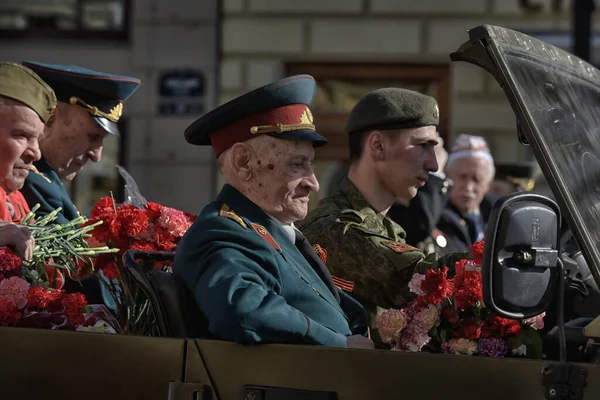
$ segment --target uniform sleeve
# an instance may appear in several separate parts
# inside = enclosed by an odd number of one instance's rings
[[[33,208],[36,204],[40,204],[40,208],[35,212],[36,216],[45,216],[59,207],[62,207],[62,201],[60,196],[55,194],[53,190],[51,190],[52,185],[44,181],[37,182],[42,179],[32,175],[30,171],[30,175],[26,180],[24,187],[20,190],[30,208]],[[64,216],[62,212],[57,215],[56,224],[65,224],[69,222]]]
[[[243,343],[303,343],[342,347],[346,346],[346,337],[316,322],[295,308],[289,305],[281,294],[282,290],[278,280],[279,272],[272,258],[272,252],[254,238],[251,232],[242,232],[238,226],[239,235],[231,235],[232,230],[236,229],[236,224],[231,221],[231,228],[218,231],[211,229],[211,240],[202,240],[199,246],[189,245],[182,248],[180,244],[173,271],[182,275],[188,286],[192,290],[201,309],[207,318],[211,334],[223,339]],[[222,223],[229,224],[228,220]]]

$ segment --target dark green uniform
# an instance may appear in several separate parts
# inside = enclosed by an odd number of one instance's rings
[[[321,201],[318,207],[312,211],[299,227],[311,243],[317,244],[327,252],[326,265],[339,285],[358,299],[371,313],[376,312],[376,307],[387,308],[401,308],[414,298],[407,285],[415,272],[423,273],[426,269],[439,265],[446,264],[452,267],[456,259],[464,258],[465,254],[439,260],[436,253],[426,256],[421,250],[405,244],[405,233],[402,227],[387,217],[383,217],[372,208],[352,182],[346,178],[336,194]]]
[[[48,214],[59,207],[63,208],[57,216],[56,223],[60,224],[64,224],[78,217],[79,213],[75,207],[60,178],[47,162],[43,158],[39,161],[34,163],[35,168],[29,173],[24,186],[21,191],[27,202],[30,207],[40,203],[40,208],[36,211],[36,215],[43,216]]]

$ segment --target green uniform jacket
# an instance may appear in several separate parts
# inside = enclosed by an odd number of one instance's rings
[[[336,282],[340,282],[341,287],[357,298],[373,316],[378,306],[385,309],[403,307],[416,296],[409,292],[408,284],[415,272],[423,273],[430,268],[436,268],[446,265],[453,271],[454,261],[467,257],[465,253],[448,256],[440,259],[437,254],[425,255],[422,251],[405,243],[405,232],[402,227],[387,217],[380,216],[370,205],[352,182],[346,178],[341,184],[339,191],[332,196],[322,200],[317,208],[310,212],[299,227],[311,243],[320,245],[326,252],[326,264]]]
[[[346,337],[356,331],[365,332],[368,321],[367,314],[363,307],[349,296],[340,291],[340,301],[336,300],[333,294],[280,226],[253,203],[231,186],[225,185],[216,201],[206,206],[197,220],[184,236],[178,246],[173,267],[174,273],[180,275],[193,294],[208,323],[209,332],[218,338],[243,343],[294,343],[346,347]]]
[[[64,224],[78,217],[79,213],[75,207],[58,175],[43,158],[34,163],[34,167],[29,174],[21,191],[31,209],[37,204],[40,204],[40,208],[36,212],[36,216],[45,216],[59,207],[63,207],[61,211],[57,216],[56,223],[60,224]]]

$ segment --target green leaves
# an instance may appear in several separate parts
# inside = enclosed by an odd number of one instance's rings
[[[24,275],[34,283],[41,281],[48,282],[49,278],[45,272],[44,266],[49,265],[66,271],[69,276],[78,276],[82,266],[85,270],[93,269],[93,257],[102,254],[118,253],[118,249],[111,249],[106,246],[100,247],[90,247],[86,240],[92,230],[103,222],[101,221],[85,227],[80,226],[88,220],[84,217],[79,217],[65,224],[61,225],[54,223],[61,208],[57,209],[45,216],[36,219],[35,211],[39,210],[39,204],[36,204],[23,220],[21,224],[29,229],[36,243],[31,261],[25,262]]]

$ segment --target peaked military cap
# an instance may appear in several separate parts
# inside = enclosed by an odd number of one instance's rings
[[[539,166],[535,163],[501,163],[496,165],[495,180],[505,180],[511,183],[518,190],[530,191],[535,187],[536,179],[542,175]]]
[[[0,62],[0,96],[12,99],[20,102],[29,107],[39,115],[41,120],[46,123],[55,110],[57,100],[54,91],[36,74],[30,69],[20,64],[9,62]]]
[[[191,144],[203,146],[212,145],[216,157],[236,143],[248,140],[261,134],[265,134],[277,138],[298,141],[312,141],[315,148],[327,144],[327,140],[316,132],[311,111],[309,107],[314,99],[316,92],[316,83],[311,75],[297,75],[280,80],[251,91],[224,104],[204,115],[191,124],[185,131],[185,139]]]
[[[57,65],[26,61],[22,64],[29,67],[50,85],[56,94],[58,100],[78,106],[88,111],[99,125],[110,134],[119,135],[117,124],[123,112],[123,102],[136,91],[142,81],[133,77],[109,74],[96,71],[77,66]]]
[[[439,108],[437,102],[434,98],[415,91],[400,88],[390,87],[373,91],[364,96],[353,108],[347,121],[345,129],[347,133],[361,132],[372,130],[386,130],[415,128],[425,126],[437,126],[439,122]]]

